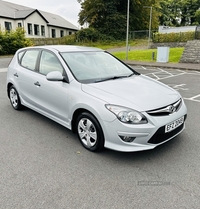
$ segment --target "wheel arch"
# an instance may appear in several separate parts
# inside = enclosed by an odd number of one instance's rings
[[[101,151],[104,147],[105,143],[105,135],[101,124],[97,117],[90,111],[86,109],[82,108],[81,108],[79,109],[78,109],[74,112],[72,122],[72,129],[73,133],[77,133],[78,137],[81,142],[81,143],[83,146],[84,147],[90,151],[95,152]],[[81,117],[82,118],[85,117],[89,119],[91,121],[95,128],[95,132],[97,133],[97,137],[95,140],[95,144],[90,147],[86,147],[89,145],[85,145],[85,144],[80,137],[80,135],[76,131],[78,123],[78,119],[79,121]]]
[[[76,126],[76,121],[78,117],[81,113],[86,112],[90,114],[96,119],[99,124],[102,130],[102,127],[97,117],[90,111],[84,108],[80,108],[76,110],[73,114],[71,125],[73,133],[76,133],[75,124]]]
[[[10,81],[7,85],[7,95],[9,99],[10,97],[9,90],[12,85],[13,87],[13,85]]]

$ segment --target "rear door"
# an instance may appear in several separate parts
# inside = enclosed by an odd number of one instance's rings
[[[36,76],[37,78],[38,73],[37,72],[37,62],[39,57],[40,51],[40,50],[35,49],[32,49],[25,51],[22,57],[20,55],[19,60],[20,64],[16,70],[15,76],[17,80],[18,85],[18,89],[22,102],[29,106],[33,107],[36,106],[35,99],[34,91],[35,87],[34,82]]]

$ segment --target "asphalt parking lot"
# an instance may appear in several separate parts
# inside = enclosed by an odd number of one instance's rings
[[[150,151],[130,153],[124,153],[108,150],[98,153],[92,153],[84,149],[77,139],[78,138],[65,128],[42,116],[28,109],[21,111],[15,111],[11,106],[6,94],[6,69],[0,70],[0,162],[0,209],[20,209],[39,208],[66,209],[78,208],[91,209],[95,208],[110,209],[114,208],[118,209],[128,209],[132,208],[136,209],[175,208],[199,208],[200,200],[200,136],[199,120],[200,116],[200,72],[194,71],[184,71],[177,69],[163,69],[151,67],[133,66],[137,71],[162,82],[174,88],[180,92],[183,97],[188,108],[188,117],[186,123],[186,129],[179,136],[157,148]]]
[[[184,99],[196,102],[200,102],[200,71],[190,71],[175,69],[164,69],[152,67],[148,67],[148,68],[140,66],[134,66],[133,68],[139,72],[154,79],[162,82],[180,92]]]

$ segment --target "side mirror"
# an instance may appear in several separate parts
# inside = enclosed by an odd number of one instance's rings
[[[51,72],[46,75],[46,79],[49,81],[63,81],[63,77],[61,73],[58,71],[53,71]]]

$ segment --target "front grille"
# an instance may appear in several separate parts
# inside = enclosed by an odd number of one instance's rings
[[[148,142],[149,143],[154,144],[158,144],[163,142],[171,138],[177,134],[184,128],[184,124],[182,124],[182,125],[178,127],[174,130],[168,133],[165,133],[165,126],[162,127],[157,130],[156,132],[151,138]],[[186,115],[185,118],[186,120]]]
[[[174,103],[164,107],[158,109],[147,111],[148,114],[152,116],[166,116],[178,111],[180,109],[182,102],[182,101],[180,98],[178,101]]]

